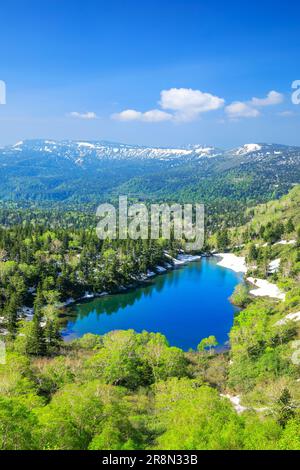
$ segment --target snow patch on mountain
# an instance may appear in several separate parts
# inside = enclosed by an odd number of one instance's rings
[[[262,148],[262,146],[258,144],[245,144],[245,145],[239,148],[235,151],[235,155],[239,156],[243,156],[254,152],[260,151]]]

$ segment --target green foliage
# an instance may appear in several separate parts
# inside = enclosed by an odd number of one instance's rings
[[[187,370],[187,362],[182,351],[179,348],[169,347],[165,337],[159,334],[147,333],[137,334],[130,330],[128,331],[120,331],[109,333],[103,337],[100,351],[87,360],[86,367],[86,373],[88,377],[98,377],[102,379],[107,383],[126,387],[130,389],[135,389],[141,386],[146,386],[158,380],[164,380],[169,377],[180,377],[185,375]]]
[[[300,419],[298,418],[293,420],[289,420],[280,438],[278,446],[280,450],[298,450],[299,452],[300,446]]]
[[[287,388],[285,388],[282,392],[276,404],[277,412],[277,420],[280,426],[285,427],[289,420],[295,417],[295,410],[296,406],[293,403],[291,394]]]
[[[172,379],[164,383],[160,383],[156,387],[155,412],[159,419],[160,426],[162,426],[163,432],[157,440],[157,448],[169,450],[186,450],[190,449],[201,450],[232,450],[241,448],[242,444],[242,422],[227,401],[219,397],[218,392],[208,387],[199,387],[192,381],[186,379],[180,380],[176,379]]]
[[[0,228],[0,304],[3,327],[11,333],[5,337],[7,353],[6,364],[0,365],[0,449],[134,450],[138,449],[195,450],[240,450],[300,449],[299,392],[298,380],[300,369],[291,359],[294,350],[292,340],[299,338],[299,323],[285,321],[285,315],[300,311],[300,253],[298,244],[273,244],[278,237],[295,238],[299,224],[299,186],[286,197],[253,210],[250,224],[236,231],[227,231],[224,219],[217,237],[219,248],[226,249],[232,243],[245,243],[246,247],[236,248],[244,253],[258,274],[267,275],[269,262],[280,257],[280,270],[270,278],[286,291],[285,302],[268,299],[253,299],[244,285],[238,286],[231,299],[244,310],[237,313],[230,334],[230,350],[219,354],[209,354],[217,345],[216,337],[211,336],[202,340],[197,351],[186,353],[169,345],[164,335],[144,332],[139,335],[133,331],[115,331],[103,336],[89,334],[69,344],[61,343],[59,332],[59,303],[70,297],[78,298],[88,292],[115,291],[119,285],[128,285],[142,273],[166,261],[164,251],[177,254],[179,246],[173,241],[112,241],[100,242],[86,226],[87,216],[72,213],[65,217],[70,228],[58,227],[54,222],[31,223],[17,212],[1,214],[7,220],[13,220],[12,227]],[[23,305],[33,308],[33,321],[20,320]],[[231,401],[237,395],[246,410],[238,415]]]
[[[257,260],[259,255],[259,252],[255,244],[253,243],[251,243],[249,247],[249,249],[247,259],[250,263]]]
[[[210,353],[212,352],[212,348],[216,347],[218,344],[218,343],[215,336],[210,336],[207,338],[202,339],[197,348],[198,350],[198,351],[202,352],[206,350],[208,348]]]
[[[281,437],[282,433],[282,428],[278,425],[274,419],[268,417],[268,418],[261,419],[255,415],[250,414],[244,418],[245,422],[243,433],[243,446],[245,450],[276,450],[278,447],[278,443]],[[288,446],[285,448],[289,448]]]
[[[0,395],[0,450],[27,450],[36,448],[36,442],[35,442],[33,430],[37,430],[38,424],[36,417],[29,409],[15,398],[7,398]]]
[[[87,375],[90,377],[101,377],[106,383],[116,385],[124,386],[133,389],[138,387],[138,386],[151,383],[151,371],[148,365],[140,355],[137,347],[137,338],[134,331],[123,331],[121,332],[113,332],[107,335],[103,339],[103,347],[93,357],[88,360],[86,365],[87,369]]]
[[[250,300],[249,297],[249,291],[246,285],[244,284],[239,284],[235,289],[230,299],[233,304],[240,307],[246,307]]]
[[[87,449],[92,441],[97,436],[102,436],[102,443],[105,447],[105,442],[104,437],[112,422],[117,433],[122,433],[122,436],[129,434],[135,435],[133,430],[127,418],[128,410],[125,402],[123,399],[124,393],[117,388],[102,384],[96,380],[82,385],[67,385],[60,391],[55,394],[49,405],[37,410],[37,416],[42,430],[38,437],[43,449],[66,449],[70,450]],[[115,445],[115,435],[106,441],[108,448]]]
[[[222,251],[226,250],[230,243],[229,235],[227,230],[225,229],[222,230],[217,232],[216,239],[217,250]]]

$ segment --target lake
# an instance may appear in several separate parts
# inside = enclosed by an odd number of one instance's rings
[[[92,333],[101,335],[113,330],[122,330],[133,329],[138,332],[145,330],[149,332],[159,332],[165,335],[172,346],[177,346],[186,351],[191,348],[195,349],[203,337],[215,335],[220,345],[225,345],[228,340],[228,334],[232,326],[234,315],[237,310],[228,299],[233,292],[236,285],[243,281],[243,276],[228,269],[218,266],[216,258],[204,258],[200,261],[194,262],[156,277],[146,286],[122,293],[99,298],[74,305],[68,311],[67,324],[63,331],[63,337],[67,341],[80,337],[87,333]]]

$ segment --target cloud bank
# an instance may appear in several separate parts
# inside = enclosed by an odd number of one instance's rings
[[[238,102],[234,102],[226,107],[225,111],[229,118],[239,118],[243,117],[248,118],[254,117],[253,118],[257,117],[261,114],[260,113],[257,109],[253,108],[248,104],[244,102],[236,101]]]
[[[232,103],[225,108],[225,112],[230,119],[249,118],[255,118],[261,115],[259,108],[281,104],[284,100],[284,96],[280,93],[273,90],[269,92],[265,98],[259,98],[253,97],[250,101],[246,102],[238,101]]]
[[[82,113],[74,111],[69,113],[68,116],[73,118],[85,120],[92,120],[97,119],[97,116],[95,112],[90,112]]]
[[[128,109],[113,115],[113,119],[121,121],[133,121],[156,122],[160,122],[165,121],[172,120],[173,116],[170,114],[165,112],[158,109],[154,109],[143,113],[132,109]]]
[[[194,121],[201,115],[205,113],[221,109],[225,106],[225,99],[219,97],[209,93],[189,88],[172,88],[170,89],[161,91],[158,103],[159,107],[145,112],[133,109],[126,109],[111,116],[114,120],[126,122],[136,121],[152,123],[157,123],[166,121],[181,122],[187,122]],[[236,101],[230,104],[225,107],[225,113],[229,119],[234,120],[242,118],[258,118],[261,114],[260,108],[281,104],[284,100],[284,96],[276,91],[272,90],[265,97],[261,98],[254,97],[248,101]]]
[[[172,88],[168,90],[163,90],[160,94],[160,100],[158,103],[161,109],[153,109],[145,112],[129,109],[123,111],[112,115],[113,119],[121,121],[135,121],[152,122],[173,121],[177,122],[192,121],[198,118],[200,114],[219,109],[224,106],[225,100],[209,93],[205,93],[199,90],[196,90],[184,88]]]

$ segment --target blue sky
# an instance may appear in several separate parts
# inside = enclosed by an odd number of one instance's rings
[[[300,50],[299,18],[300,6],[296,1],[285,2],[261,0],[260,2],[183,0],[122,1],[82,0],[12,0],[1,5],[0,42],[0,80],[5,81],[7,89],[6,105],[0,105],[0,146],[28,138],[83,139],[102,139],[142,144],[165,145],[177,145],[189,143],[203,143],[229,147],[248,142],[272,142],[300,144],[300,107],[291,103],[291,83],[300,78],[299,56]]]

